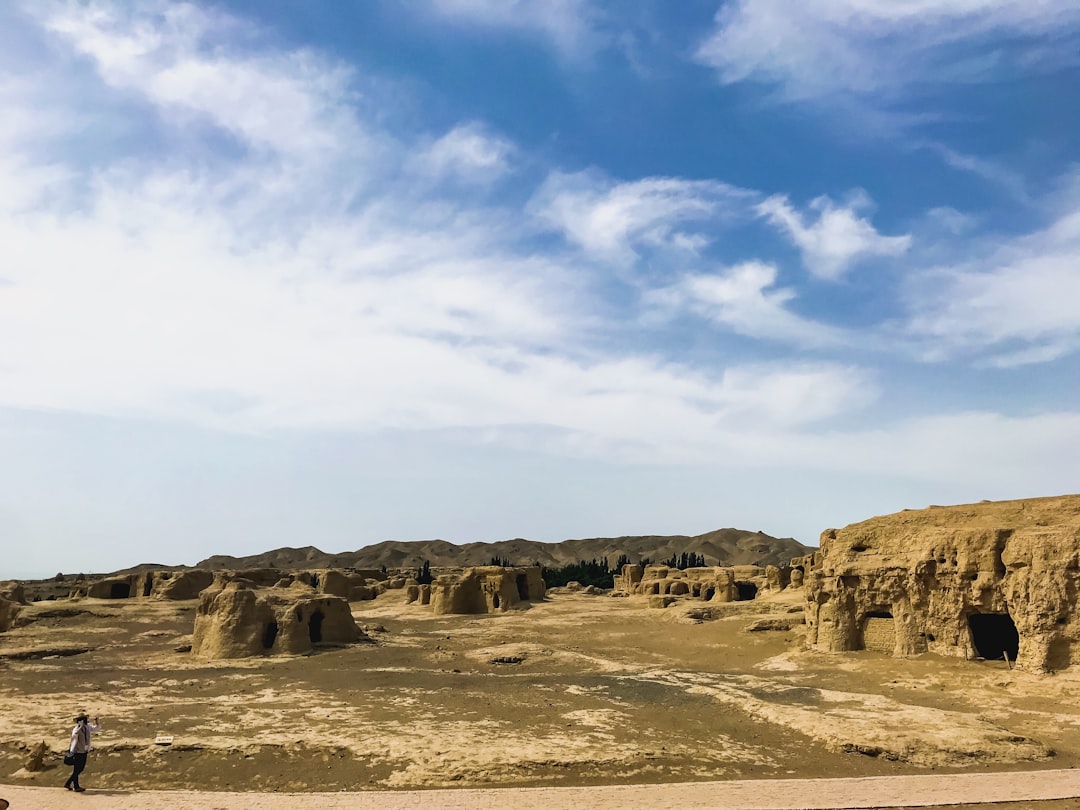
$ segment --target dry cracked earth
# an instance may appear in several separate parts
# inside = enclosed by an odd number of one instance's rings
[[[298,656],[211,662],[175,650],[190,641],[196,602],[69,600],[36,603],[25,610],[21,625],[0,638],[0,783],[53,786],[66,778],[59,756],[77,709],[100,716],[103,727],[84,781],[93,787],[289,792],[477,786],[568,786],[754,778],[820,777],[1067,768],[1080,764],[1080,674],[1037,676],[1010,671],[1004,662],[970,662],[928,655],[902,661],[869,651],[833,657],[802,651],[800,592],[714,607],[690,602],[650,611],[644,599],[557,593],[529,609],[491,616],[434,616],[422,605],[405,605],[401,591],[389,591],[374,602],[354,603],[354,615],[375,642]],[[49,769],[33,774],[21,770],[30,746],[43,740],[53,749]],[[771,626],[785,629],[748,631],[763,618]],[[172,736],[172,745],[154,744],[159,735]]]

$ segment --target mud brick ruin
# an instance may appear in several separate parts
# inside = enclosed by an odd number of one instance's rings
[[[1006,659],[1022,669],[1034,672],[1058,671],[1080,660],[1080,617],[1076,614],[1080,580],[1080,496],[1067,496],[931,508],[878,517],[822,534],[820,550],[795,566],[805,575],[807,643],[812,649],[829,652],[873,649],[901,656],[930,652],[967,658]]]

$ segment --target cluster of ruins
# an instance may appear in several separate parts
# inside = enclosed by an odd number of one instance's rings
[[[752,600],[765,591],[779,592],[792,584],[792,568],[769,565],[764,567],[752,565],[701,567],[678,569],[663,565],[642,565],[628,564],[614,579],[614,593],[625,595],[644,595],[650,597],[650,606],[664,608],[672,604],[680,597],[715,602],[730,602]],[[802,569],[796,571],[795,585],[801,585]]]
[[[1080,625],[1076,612],[1080,581],[1080,496],[1057,497],[904,511],[822,533],[820,549],[785,566],[715,566],[678,569],[662,565],[627,565],[615,576],[610,596],[646,596],[651,607],[665,608],[677,601],[737,602],[799,589],[804,600],[807,648],[823,652],[872,650],[903,657],[928,652],[968,658],[1002,659],[1029,672],[1045,672],[1068,667],[1079,657]],[[353,643],[366,638],[351,616],[350,602],[370,600],[390,590],[402,590],[405,603],[428,607],[434,615],[499,613],[545,599],[546,590],[539,566],[482,566],[440,573],[431,583],[422,583],[409,571],[323,569],[288,573],[272,568],[216,573],[200,570],[150,571],[81,583],[68,594],[74,598],[199,599],[191,653],[211,658],[306,652],[319,645]],[[0,585],[0,632],[11,628],[27,600],[22,585]]]
[[[441,574],[431,583],[420,583],[410,571],[389,572],[378,569],[327,569],[287,572],[274,568],[213,572],[197,569],[174,571],[149,571],[82,581],[67,594],[70,599],[199,599],[190,649],[193,655],[206,658],[230,658],[275,654],[302,654],[321,646],[334,646],[369,640],[352,617],[350,602],[372,600],[388,591],[403,591],[406,604],[429,606],[434,615],[495,613],[517,609],[544,598],[545,588],[539,567],[484,566]],[[10,583],[0,587],[0,632],[10,629],[27,600],[22,585]]]

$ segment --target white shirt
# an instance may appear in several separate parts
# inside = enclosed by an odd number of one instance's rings
[[[91,741],[91,732],[97,732],[101,726],[88,723],[86,724],[77,724],[73,729],[71,735],[71,741],[69,749],[69,753],[86,753],[92,750]]]

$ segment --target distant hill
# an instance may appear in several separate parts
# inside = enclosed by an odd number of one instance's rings
[[[386,541],[351,552],[327,553],[312,546],[280,549],[243,557],[216,555],[197,563],[195,567],[213,570],[270,567],[284,569],[356,567],[361,568],[398,568],[420,566],[425,560],[435,567],[483,565],[496,556],[518,565],[540,564],[549,567],[559,567],[576,561],[607,558],[613,566],[620,555],[626,554],[635,562],[646,556],[655,562],[687,552],[703,555],[708,565],[773,564],[786,563],[793,557],[808,553],[808,548],[791,538],[776,538],[763,533],[727,528],[695,536],[633,536],[566,540],[558,543],[546,543],[518,538],[499,542],[479,542],[457,545],[441,540],[419,541]]]

